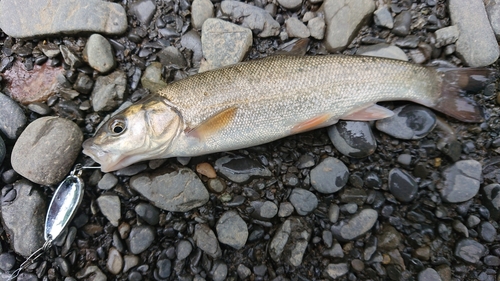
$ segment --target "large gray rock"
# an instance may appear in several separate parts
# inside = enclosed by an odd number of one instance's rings
[[[81,32],[92,32],[108,34],[121,34],[127,30],[127,19],[125,10],[120,4],[98,0],[75,1],[55,0],[50,1],[40,0],[28,0],[24,1],[8,0],[2,0],[0,3],[0,28],[7,34],[16,38],[20,38],[64,34],[75,34]]]
[[[209,197],[208,192],[203,184],[196,174],[191,170],[186,168],[182,168],[175,172],[167,173],[163,171],[156,171],[153,173],[145,173],[135,176],[130,179],[130,186],[146,198],[152,202],[155,206],[168,211],[177,212],[185,212],[203,205],[208,201]]]
[[[225,66],[237,63],[243,60],[252,45],[252,34],[251,30],[223,20],[210,18],[212,19],[207,19],[203,25],[201,41],[202,41],[203,54],[207,62],[200,67],[200,72]]]
[[[266,11],[264,9],[237,1],[221,1],[221,9],[222,13],[236,19],[240,20],[242,25],[256,31],[260,31],[257,37],[266,37],[275,36],[279,34],[280,30],[280,24],[272,18],[272,16]]]
[[[340,51],[346,48],[347,46],[356,35],[360,28],[370,19],[375,7],[374,1],[370,0],[326,0],[323,4],[324,13],[325,13],[326,26],[325,45],[329,51],[333,52]]]
[[[12,166],[16,172],[33,182],[44,185],[51,185],[58,184],[70,171],[81,149],[81,145],[83,140],[83,135],[79,127],[73,122],[63,118],[57,117],[43,117],[34,121],[26,128],[18,139],[14,146],[11,157]]]
[[[11,191],[15,193],[15,198],[11,201],[5,202],[1,204],[1,214],[3,223],[10,238],[10,242],[14,251],[23,256],[28,256],[43,245],[44,241],[44,227],[45,211],[47,207],[47,203],[45,198],[41,192],[27,181],[23,180],[15,183],[13,188],[1,201],[5,201]]]
[[[489,65],[495,62],[499,56],[499,49],[497,41],[487,16],[484,4],[482,0],[449,0],[449,6],[450,16],[453,24],[457,26],[460,33],[460,36],[456,43],[456,53],[463,59],[465,63],[472,67],[480,67]]]

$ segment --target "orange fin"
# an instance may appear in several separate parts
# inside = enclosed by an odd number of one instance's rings
[[[326,123],[330,120],[331,116],[330,114],[324,114],[320,115],[300,123],[294,126],[291,130],[291,134],[295,134],[304,132],[308,131],[325,126],[330,125],[330,124]],[[332,124],[336,122],[331,123]]]
[[[191,129],[192,130],[187,129],[187,135],[193,136],[202,139],[204,139],[216,133],[227,126],[234,118],[236,114],[238,107],[230,107],[219,112],[206,120],[195,128]]]
[[[341,119],[345,120],[360,121],[369,121],[382,119],[390,117],[394,115],[394,113],[390,110],[384,107],[374,104],[370,106],[354,112],[350,113],[347,115],[342,117]]]

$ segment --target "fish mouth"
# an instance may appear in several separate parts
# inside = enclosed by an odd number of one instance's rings
[[[123,167],[120,165],[121,159],[112,159],[118,157],[112,157],[112,155],[98,146],[93,143],[93,139],[88,139],[82,144],[83,148],[83,153],[88,156],[100,165],[101,171],[105,172],[109,172],[117,170]]]

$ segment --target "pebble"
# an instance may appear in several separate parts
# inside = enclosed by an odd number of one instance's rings
[[[410,11],[403,11],[400,13],[395,17],[392,32],[393,33],[398,36],[403,36],[401,37],[408,35],[410,31],[411,19],[411,15]]]
[[[80,93],[85,94],[86,94],[90,93],[94,84],[94,82],[89,76],[84,73],[79,73],[73,86],[74,89]]]
[[[0,2],[0,28],[8,35],[15,38],[21,38],[65,34],[75,34],[83,32],[93,32],[114,35],[118,35],[124,33],[127,28],[127,19],[125,10],[120,4],[98,0],[91,0],[83,2],[70,2],[62,0],[47,1],[33,0],[25,1],[21,2],[13,0],[8,0]],[[49,15],[41,11],[51,11]]]
[[[330,222],[335,223],[337,222],[339,217],[340,211],[340,209],[338,205],[336,204],[331,204],[328,210],[328,218]]]
[[[152,19],[156,10],[156,6],[155,1],[151,0],[139,0],[141,1],[137,1],[130,4],[129,9],[132,14],[136,16],[136,17],[144,26],[148,26]]]
[[[82,132],[76,124],[66,119],[52,116],[39,118],[30,124],[23,132],[16,142],[12,151],[11,160],[12,166],[16,172],[33,182],[44,185],[54,185],[59,183],[70,171],[80,151],[83,138]]]
[[[4,253],[0,254],[0,269],[4,271],[10,271],[14,266],[16,262],[16,259],[14,255],[10,253]]]
[[[44,103],[36,102],[32,103],[30,103],[27,107],[30,111],[34,112],[42,116],[49,115],[52,111],[52,109]]]
[[[200,69],[201,72],[237,63],[242,61],[252,45],[253,36],[251,30],[223,20],[212,18],[207,20],[203,23],[201,40],[203,52],[206,62],[202,62]]]
[[[445,202],[456,203],[464,202],[474,197],[478,193],[480,185],[480,179],[482,172],[482,168],[480,163],[474,160],[463,160],[457,162],[443,171],[444,182],[443,187],[440,192],[442,197]]]
[[[233,211],[227,211],[221,216],[216,225],[217,236],[219,241],[224,244],[231,246],[233,248],[238,250],[244,247],[248,237],[248,229],[246,224],[244,220],[239,216],[237,212]]]
[[[110,71],[114,68],[115,64],[114,54],[111,46],[109,42],[106,38],[99,34],[92,34],[88,39],[82,54],[85,61],[94,69],[101,73],[106,73]]]
[[[0,138],[0,166],[3,165],[3,160],[5,159],[6,151],[6,147],[4,142],[1,136]]]
[[[490,213],[492,219],[496,221],[500,218],[500,184],[496,183],[493,183],[483,187],[483,192],[484,196],[482,198],[481,196],[483,205],[487,207]]]
[[[403,170],[397,168],[393,168],[389,173],[389,189],[392,195],[399,201],[406,203],[413,201],[417,197],[418,193],[418,185],[414,178],[410,174]]]
[[[455,43],[459,37],[459,30],[457,26],[454,25],[442,28],[435,31],[436,39],[435,47],[437,48],[441,48],[443,46],[449,45]]]
[[[166,66],[170,68],[173,67],[177,69],[187,67],[187,63],[186,60],[183,55],[176,47],[172,46],[169,46],[165,48],[159,53],[158,52],[158,56],[162,65],[162,66]],[[161,67],[160,69],[160,78],[161,76]]]
[[[185,168],[180,168],[179,170],[171,173],[161,173],[157,172],[152,174],[148,173],[143,173],[135,176],[130,179],[130,186],[151,202],[152,204],[161,209],[173,212],[185,212],[203,205],[209,200],[209,194],[202,182],[192,170]]]
[[[19,105],[6,95],[0,93],[0,108],[3,108],[0,111],[0,130],[6,138],[13,140],[18,138],[27,122],[27,119],[23,111]]]
[[[110,111],[115,109],[122,104],[125,98],[127,84],[127,80],[126,75],[122,70],[117,70],[105,76],[101,76],[97,77],[91,97],[92,106],[95,112],[104,111]]]
[[[279,207],[278,216],[282,218],[290,216],[293,213],[294,209],[293,205],[289,202],[282,202]]]
[[[194,0],[192,4],[191,13],[191,23],[194,29],[201,29],[204,22],[209,18],[213,18],[214,16],[214,8],[212,2],[209,0]]]
[[[91,276],[93,281],[106,281],[107,279],[106,275],[100,270],[98,266],[94,265],[90,265],[77,272],[75,276],[75,277],[79,279],[83,279],[87,277]]]
[[[246,157],[235,155],[231,156],[225,156],[216,160],[215,163],[215,169],[224,177],[233,182],[238,183],[243,183],[247,182],[251,179],[256,178],[269,177],[273,175],[270,170],[262,165],[258,162],[252,159]]]
[[[247,278],[251,275],[251,270],[243,264],[239,264],[237,268],[237,273],[241,280],[245,280]]]
[[[120,198],[115,195],[106,194],[99,196],[97,199],[97,203],[103,215],[109,220],[112,225],[116,227],[119,225],[119,221],[121,218],[121,209]]]
[[[497,236],[497,232],[495,228],[490,222],[484,221],[479,225],[478,230],[479,238],[480,238],[484,241],[489,243],[494,242]]]
[[[371,0],[357,0],[347,1],[325,0],[323,6],[326,24],[325,47],[331,52],[335,52],[343,50],[357,34],[359,30],[370,18],[375,9],[375,3]]]
[[[180,40],[181,46],[189,50],[193,51],[192,61],[193,65],[193,67],[198,68],[203,57],[201,41],[200,35],[194,30],[190,30],[182,35]]]
[[[134,209],[137,215],[143,220],[147,223],[151,225],[156,225],[159,223],[159,219],[160,211],[159,209],[149,204],[145,203],[139,203]]]
[[[377,236],[378,249],[382,251],[387,252],[396,249],[400,246],[403,239],[402,234],[396,230],[393,226],[389,225],[384,225],[383,227]]]
[[[489,256],[484,257],[483,261],[487,266],[491,266],[496,267],[500,266],[500,258],[496,256],[491,255],[487,255]]]
[[[335,243],[331,248],[324,251],[323,251],[322,255],[325,256],[327,256],[333,258],[342,258],[344,257],[344,253],[342,247],[339,243]]]
[[[344,121],[342,120],[327,129],[328,134],[335,148],[341,153],[347,156],[355,158],[364,158],[374,153],[377,147],[376,141],[368,122],[354,121]]]
[[[336,279],[343,276],[349,272],[349,265],[346,263],[339,263],[337,264],[328,264],[324,272],[325,275],[330,278],[335,280]]]
[[[106,263],[108,271],[112,274],[117,275],[122,271],[123,265],[123,259],[120,253],[116,248],[112,247],[109,250],[107,263]]]
[[[467,219],[467,225],[469,228],[473,228],[478,225],[481,221],[482,220],[478,217],[474,215],[470,215]]]
[[[290,38],[307,38],[310,36],[310,32],[306,25],[301,21],[298,19],[294,17],[290,17],[290,18],[286,20],[285,25],[286,30]],[[301,0],[299,3],[301,4]]]
[[[339,233],[342,239],[347,240],[353,240],[361,236],[370,230],[377,221],[378,215],[377,211],[370,209],[365,209],[360,211],[357,215],[353,216],[347,223],[341,227]]]
[[[316,196],[311,192],[307,190],[299,188],[293,189],[289,199],[291,203],[295,209],[298,214],[304,216],[315,210],[318,204],[318,200]]]
[[[217,176],[215,169],[212,166],[212,165],[206,162],[204,162],[196,165],[196,170],[198,173],[207,177],[210,179],[215,179]]]
[[[498,42],[500,39],[500,2],[494,1],[489,1],[489,4],[487,1],[486,7],[486,11],[492,28]]]
[[[162,77],[162,71],[163,65],[159,62],[153,62],[148,66],[147,66],[141,77],[141,83],[144,88],[149,90],[151,92],[157,92],[161,89],[168,85],[164,82],[161,77]]]
[[[139,257],[134,255],[126,255],[123,257],[124,261],[123,272],[125,273],[129,271],[132,268],[138,265],[139,263]]]
[[[265,10],[261,8],[241,2],[237,1],[226,0],[221,2],[221,10],[223,14],[231,17],[232,18],[239,19],[243,27],[246,27],[256,32],[259,32],[257,36],[260,37],[264,37],[277,36],[280,32],[280,24]]]
[[[43,195],[41,191],[26,180],[21,180],[14,183],[13,190],[16,196],[10,203],[5,203],[5,198],[2,196],[1,213],[2,221],[7,234],[9,235],[11,245],[15,252],[25,257],[27,257],[44,244],[44,230],[45,212],[40,212],[40,210],[45,210],[47,205],[46,199]]]
[[[493,31],[487,16],[484,4],[482,0],[452,0],[448,2],[448,7],[451,19],[453,25],[457,25],[460,35],[456,43],[456,52],[464,61],[468,65],[472,67],[480,67],[490,65],[498,59],[499,55],[499,48]]]
[[[193,248],[192,244],[188,241],[186,240],[182,240],[177,244],[176,251],[176,255],[178,260],[183,260],[187,258],[191,253]]]
[[[162,278],[160,279],[165,279],[169,277],[170,276],[172,272],[171,261],[168,259],[159,259],[156,264],[158,277]]]
[[[440,281],[442,280],[438,272],[431,268],[428,268],[424,270],[418,273],[418,281]]]
[[[278,0],[278,3],[283,7],[286,9],[291,10],[295,10],[299,9],[302,5],[302,1],[300,0]]]
[[[226,280],[227,275],[228,271],[228,268],[226,264],[222,262],[219,261],[215,263],[212,269],[213,274],[212,275],[213,280],[216,281],[222,281]]]
[[[272,259],[277,262],[283,261],[297,267],[301,265],[304,253],[305,253],[312,231],[309,225],[303,218],[297,217],[291,217],[284,222],[277,230],[269,245],[269,253]]]
[[[357,55],[380,57],[396,59],[406,61],[408,61],[408,57],[404,51],[400,48],[396,46],[390,45],[383,43],[378,44],[365,46],[360,46],[356,52]]]
[[[324,159],[321,163],[311,170],[310,174],[311,182],[312,187],[316,190],[322,193],[329,194],[337,192],[345,186],[348,180],[349,176],[349,172],[347,168],[343,162],[338,159],[331,157],[327,157],[329,158]]]
[[[395,138],[406,140],[413,140],[420,139],[424,137],[433,130],[436,125],[437,119],[435,114],[429,109],[422,106],[410,104],[412,105],[404,105],[393,110],[394,115],[391,117],[376,121],[376,128],[381,131]]]
[[[99,189],[104,190],[108,190],[114,187],[118,182],[118,178],[111,173],[105,173],[103,177],[99,181],[97,185]]]
[[[314,17],[308,21],[307,27],[309,30],[311,38],[312,37],[315,39],[319,40],[323,40],[325,35],[326,25],[325,20],[321,17]]]
[[[193,238],[198,248],[199,248],[208,255],[215,259],[221,257],[222,253],[219,243],[214,233],[207,224],[196,224]]]
[[[486,254],[487,249],[480,243],[472,239],[467,238],[461,240],[456,244],[454,253],[456,257],[457,257],[468,263],[474,264],[479,262],[482,257]]]
[[[131,254],[137,255],[148,249],[155,239],[155,230],[153,227],[146,225],[137,225],[132,227],[128,239],[125,239],[129,250]]]
[[[390,11],[388,7],[384,5],[382,5],[373,13],[374,17],[374,21],[376,25],[390,29],[392,29],[394,25],[394,20]]]

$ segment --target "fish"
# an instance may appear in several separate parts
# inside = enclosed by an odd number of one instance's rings
[[[384,101],[405,100],[415,102],[431,108],[464,122],[481,122],[484,118],[484,111],[474,101],[462,95],[467,91],[481,89],[494,75],[494,70],[486,68],[459,68],[427,67],[403,61],[376,57],[335,55],[313,56],[289,56],[277,55],[262,59],[249,61],[197,74],[169,84],[113,116],[97,130],[94,136],[83,143],[83,152],[101,165],[102,172],[111,172],[141,161],[174,157],[190,157],[245,148],[267,143],[284,137],[335,124],[339,119],[365,121],[382,119],[392,116],[393,112],[376,103]]]

